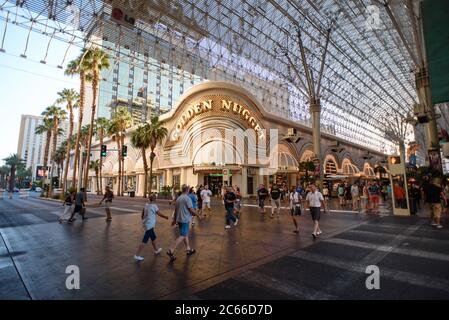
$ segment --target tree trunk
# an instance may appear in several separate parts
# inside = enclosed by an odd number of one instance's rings
[[[80,142],[82,123],[84,111],[85,95],[85,73],[81,69],[80,74],[80,95],[79,112],[78,127],[76,140],[75,147],[75,153],[73,170],[72,181],[72,187],[76,187],[76,177],[78,160],[80,153]]]
[[[16,168],[14,164],[13,166],[12,164],[10,173],[9,190],[10,192],[14,192],[15,184],[15,176]]]
[[[95,170],[96,178],[96,187],[97,191],[96,192],[98,196],[99,192],[99,169],[97,169]]]
[[[123,197],[123,195],[125,190],[124,186],[125,178],[125,166],[124,162],[125,158],[122,153],[121,156],[121,160],[122,166],[121,164],[122,180],[122,186],[121,184],[122,191],[121,193]],[[121,136],[121,145],[123,151],[124,142],[125,138],[125,134],[124,132]]]
[[[68,104],[69,114],[70,123],[69,128],[69,133],[67,143],[66,155],[65,164],[63,169],[62,190],[63,193],[67,191],[68,185],[67,181],[69,164],[70,157],[71,143],[71,137],[73,133],[74,120],[73,109],[72,104],[70,103]]]
[[[99,173],[100,181],[99,185],[100,189],[100,193],[102,196],[103,192],[103,183],[102,178],[103,180],[102,174],[103,158],[100,153],[99,169]],[[100,136],[100,146],[102,146],[104,142],[104,134],[103,129],[101,129]]]
[[[151,150],[150,159],[150,167],[149,180],[150,178],[149,185],[149,192],[150,196],[152,192],[153,173],[152,171],[153,169],[153,163],[155,155],[154,154],[153,150]]]
[[[143,165],[144,167],[144,198],[146,198],[148,193],[147,194],[148,182],[148,166],[146,156],[146,152],[145,148],[142,148]]]
[[[118,181],[117,194],[120,196],[122,196],[121,191],[121,154],[120,139],[118,136],[116,142],[117,143],[118,153],[119,173],[118,171]]]
[[[56,116],[53,120],[54,124],[53,131],[53,140],[52,153],[51,170],[51,174],[49,188],[48,197],[52,197],[53,193],[53,186],[52,182],[54,174],[53,169],[54,171],[55,163],[54,157],[56,153],[57,141],[58,134],[59,120]]]
[[[50,129],[48,129],[46,135],[46,143],[44,153],[43,173],[43,176],[42,195],[44,194],[46,180],[48,176],[48,172],[47,167],[49,154],[51,139],[52,130]]]
[[[96,101],[98,81],[98,76],[97,61],[94,60],[92,63],[93,63],[93,69],[92,88],[93,98],[92,96],[91,118],[89,131],[87,151],[86,170],[84,174],[84,187],[87,189],[88,178],[89,172],[90,157],[94,125],[96,110]]]

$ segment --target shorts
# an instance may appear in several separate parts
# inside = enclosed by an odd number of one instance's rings
[[[259,207],[263,209],[265,204],[264,201],[265,203],[265,199],[259,199],[258,206],[259,204]]]
[[[154,231],[154,228],[150,228],[152,229],[146,230],[146,231],[143,238],[142,243],[148,243],[148,240],[151,239],[151,241],[155,241],[156,239],[156,235]]]
[[[210,201],[205,201],[204,200],[203,205],[205,209],[206,207],[210,209],[211,208],[210,203]]]
[[[320,219],[320,209],[322,208],[318,207],[310,207],[310,211],[312,218],[313,221],[319,221]]]
[[[301,213],[301,208],[298,206],[296,206],[290,209],[291,211],[291,216],[300,216],[302,212]]]
[[[110,207],[112,203],[112,201],[105,201],[105,206],[106,208],[110,208]]]
[[[379,196],[377,195],[370,195],[369,198],[370,202],[374,203],[378,203],[379,201]]]
[[[440,218],[441,216],[442,211],[442,207],[441,203],[430,203],[431,212],[434,218]]]
[[[280,199],[271,199],[271,201],[272,207],[277,206],[275,207],[280,208]]]
[[[189,224],[191,223],[184,223],[178,222],[178,224],[180,236],[184,236],[184,237],[188,236],[189,230]]]
[[[203,205],[202,206],[202,202],[198,202],[198,209],[201,210]]]

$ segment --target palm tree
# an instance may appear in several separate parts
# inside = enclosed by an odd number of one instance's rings
[[[86,159],[87,157],[86,150],[88,142],[89,135],[90,129],[90,125],[85,125],[81,127],[80,138],[80,150],[82,146],[82,149],[85,151],[81,154],[80,152],[80,158],[82,155],[82,158],[77,160],[79,160],[79,167],[80,177],[79,182],[84,182],[82,181],[82,177],[81,174],[82,172],[81,167],[84,171],[86,167]]]
[[[99,168],[100,164],[99,160],[92,160],[89,165],[89,169],[94,170],[96,178],[96,184],[97,194],[99,194]]]
[[[10,167],[5,165],[4,165],[0,167],[0,188],[4,188],[5,190],[6,186],[5,181],[8,174],[9,172],[10,174]]]
[[[65,111],[59,107],[53,105],[46,108],[46,109],[42,114],[44,117],[51,118],[53,126],[52,133],[53,137],[52,148],[52,158],[56,154],[57,142],[57,136],[61,133],[59,126],[60,122],[66,119],[66,111]],[[52,196],[53,182],[54,169],[55,163],[54,158],[51,167],[51,176],[48,194],[48,198]]]
[[[43,194],[45,187],[46,180],[48,175],[48,169],[47,171],[48,162],[49,150],[51,142],[51,138],[53,127],[52,119],[48,118],[49,117],[44,117],[41,125],[38,125],[35,129],[35,134],[36,134],[40,135],[45,133],[46,135],[46,141],[44,151],[43,175],[42,194]]]
[[[23,160],[19,158],[17,154],[11,154],[10,156],[4,159],[6,165],[9,166],[10,170],[9,189],[10,192],[13,192],[15,187],[15,178],[16,170],[18,166],[23,165]]]
[[[131,140],[133,146],[140,149],[142,154],[143,163],[144,169],[144,197],[146,198],[147,194],[148,180],[148,166],[146,154],[146,150],[150,145],[150,138],[149,134],[150,130],[150,124],[146,123],[140,126],[132,133]]]
[[[97,118],[96,123],[97,132],[100,143],[100,146],[104,144],[104,139],[108,134],[108,129],[110,125],[110,121],[106,118],[100,117],[101,118]],[[100,194],[102,194],[103,188],[102,179],[103,179],[102,175],[103,157],[100,156],[99,167],[100,187]]]
[[[316,167],[315,163],[312,161],[303,161],[299,163],[299,171],[301,172],[305,171],[305,181],[308,182],[309,182],[309,172],[314,172]]]
[[[157,145],[161,144],[163,140],[164,140],[168,133],[167,128],[163,127],[163,122],[159,121],[158,116],[153,116],[150,121],[148,134],[149,136],[151,153],[150,154],[150,173],[149,177],[150,181],[149,186],[149,192],[151,195],[152,189],[152,185],[153,183],[152,178],[153,172],[152,172],[154,157],[155,159],[156,155],[154,151]]]
[[[65,173],[65,169],[64,160],[66,160],[66,151],[68,142],[67,142],[69,139],[63,142],[57,149],[55,153],[54,155],[53,153],[52,160],[57,164],[58,180],[58,185],[61,186],[61,169],[62,167]],[[62,193],[64,194],[64,188]]]
[[[91,78],[89,72],[89,67],[85,60],[85,57],[88,51],[83,50],[79,57],[69,62],[65,71],[65,74],[70,76],[79,75],[80,81],[79,108],[78,126],[76,143],[75,144],[75,148],[74,163],[72,175],[72,187],[76,187],[76,180],[77,166],[80,153],[80,139],[82,123],[84,115],[85,93],[86,84]]]
[[[117,144],[118,150],[119,171],[118,180],[119,186],[117,194],[119,195],[123,195],[123,181],[122,177],[124,164],[124,158],[122,155],[122,148],[124,144],[124,140],[126,133],[126,129],[132,126],[132,119],[131,115],[126,107],[120,107],[114,112],[109,129],[109,133]]]
[[[66,107],[69,113],[69,132],[68,136],[70,137],[73,135],[74,119],[74,112],[73,114],[74,109],[78,107],[78,103],[80,98],[79,94],[73,89],[64,89],[58,93],[59,97],[57,101],[58,104],[66,104]],[[64,192],[68,187],[67,180],[69,164],[71,147],[72,147],[70,139],[68,139],[66,145],[66,152],[64,170],[62,182],[62,188]]]
[[[87,150],[87,164],[89,164],[92,141],[93,132],[96,113],[96,106],[97,94],[99,83],[100,74],[103,69],[108,69],[110,66],[109,61],[109,57],[106,52],[99,48],[93,48],[87,50],[85,57],[86,63],[92,76],[92,90],[93,96],[92,101],[91,116],[90,129]],[[86,164],[86,170],[84,174],[84,187],[88,186],[87,185],[88,179],[88,174],[89,170]]]

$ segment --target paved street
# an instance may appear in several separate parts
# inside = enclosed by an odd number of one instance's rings
[[[178,258],[171,266],[166,255],[154,257],[149,246],[144,251],[145,260],[137,264],[133,259],[134,252],[143,235],[140,219],[143,199],[133,198],[115,198],[112,208],[113,222],[108,224],[104,220],[104,209],[95,205],[99,197],[89,195],[88,219],[84,224],[78,220],[72,225],[60,224],[55,221],[62,210],[60,203],[35,198],[21,199],[16,193],[12,200],[6,198],[0,201],[0,299],[9,299],[381,299],[449,299],[449,228],[447,220],[443,220],[445,228],[437,230],[428,225],[428,219],[416,217],[394,217],[386,213],[386,207],[380,217],[351,212],[333,211],[322,218],[323,235],[314,242],[311,237],[312,223],[308,212],[303,216],[300,235],[294,234],[290,217],[285,209],[279,220],[260,215],[254,206],[245,206],[238,226],[228,231],[224,230],[224,209],[217,200],[213,207],[213,216],[203,219],[192,229],[191,240],[198,253],[186,258],[182,248],[176,252]],[[175,239],[177,233],[165,219],[158,219],[156,230],[160,247],[167,249]],[[69,265],[79,266],[81,276],[81,290],[66,290],[65,283],[67,275],[65,271]],[[380,290],[367,290],[365,268],[374,264],[380,268]],[[163,213],[167,215],[172,214],[167,201],[158,201]]]

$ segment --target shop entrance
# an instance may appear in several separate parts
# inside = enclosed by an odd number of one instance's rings
[[[214,196],[222,194],[221,193],[221,192],[223,185],[223,174],[209,174],[204,176],[204,185],[208,185]],[[229,183],[225,183],[225,185],[232,185],[232,176],[230,176],[229,179]]]

